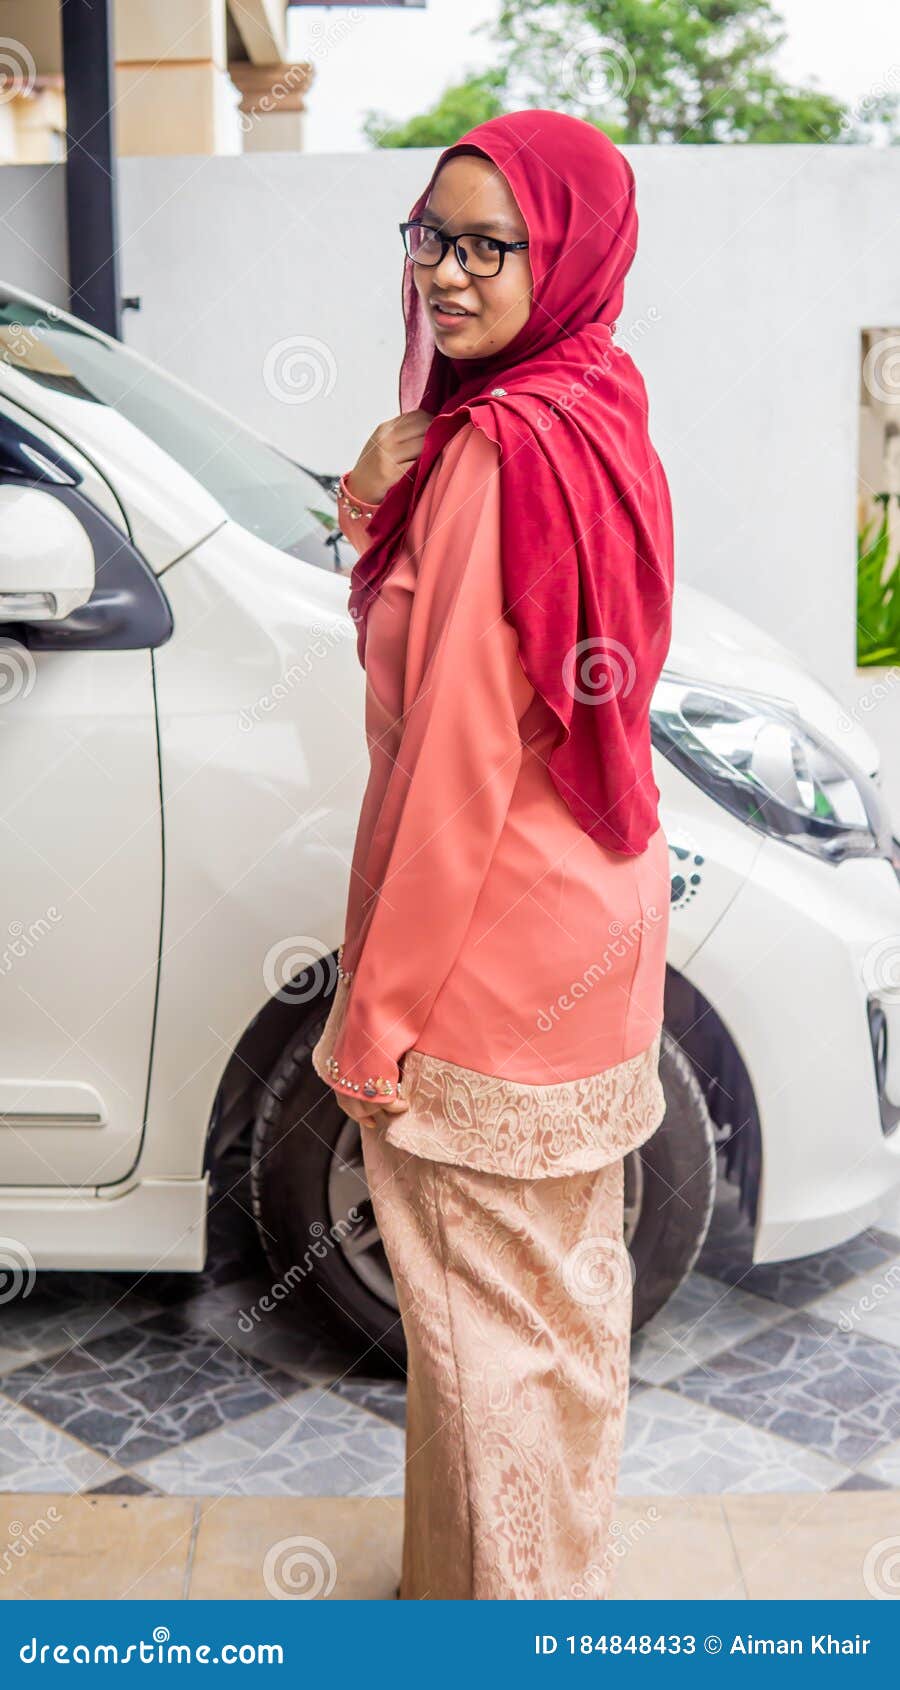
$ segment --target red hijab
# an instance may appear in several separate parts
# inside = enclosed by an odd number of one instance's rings
[[[409,263],[405,261],[402,298],[407,340],[400,375],[400,412],[421,407],[433,413],[420,456],[388,491],[369,522],[369,542],[352,571],[349,605],[358,623],[358,653],[364,665],[367,607],[394,563],[427,476],[444,444],[469,421],[500,446],[502,572],[506,615],[518,632],[519,662],[558,720],[560,730],[546,764],[557,789],[583,828],[606,847],[631,856],[642,852],[658,825],[658,791],[652,775],[649,704],[670,643],[673,555],[671,502],[664,472],[649,437],[646,389],[631,357],[611,339],[637,244],[634,175],[624,156],[602,132],[579,118],[546,110],[523,110],[480,123],[442,153],[409,218],[420,216],[441,164],[462,150],[482,153],[503,172],[527,225],[534,294],[529,318],[505,347],[486,359],[452,359],[436,348]]]

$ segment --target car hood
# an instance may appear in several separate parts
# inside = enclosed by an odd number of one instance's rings
[[[877,776],[881,757],[875,742],[841,701],[800,662],[796,655],[752,621],[699,589],[678,583],[674,596],[672,637],[664,674],[681,675],[721,687],[724,691],[760,693],[795,707],[806,722],[823,734],[870,775]]]

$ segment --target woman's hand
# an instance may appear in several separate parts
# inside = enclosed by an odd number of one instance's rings
[[[433,415],[418,408],[387,420],[378,425],[362,450],[356,464],[346,477],[347,486],[355,497],[367,503],[379,503],[390,488],[420,455],[426,431]]]
[[[399,1098],[389,1102],[357,1098],[335,1091],[335,1095],[339,1100],[342,1108],[347,1115],[363,1126],[386,1128],[390,1123],[389,1119],[383,1119],[403,1112],[409,1108],[409,1101]]]

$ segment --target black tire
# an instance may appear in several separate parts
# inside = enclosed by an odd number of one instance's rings
[[[337,1324],[350,1337],[362,1368],[376,1372],[405,1366],[405,1344],[391,1274],[375,1221],[364,1173],[359,1126],[343,1112],[333,1090],[318,1077],[309,1056],[322,1031],[329,1004],[316,1006],[273,1071],[253,1126],[251,1149],[251,1199],[262,1246],[275,1278],[291,1287],[291,1297],[308,1298],[331,1325]],[[351,1209],[360,1218],[347,1223]]]
[[[344,1114],[332,1091],[316,1074],[309,1057],[325,1021],[328,1005],[316,1007],[274,1070],[253,1128],[250,1194],[263,1248],[276,1279],[310,1294],[354,1341],[362,1364],[376,1371],[380,1359],[403,1369],[407,1355],[388,1262],[379,1239],[364,1174],[359,1127]],[[716,1159],[712,1124],[695,1071],[675,1040],[663,1032],[659,1067],[667,1102],[665,1118],[648,1142],[626,1159],[626,1240],[634,1262],[633,1331],[659,1310],[691,1269],[706,1235],[715,1195]],[[347,1227],[347,1215],[351,1206],[360,1219]]]
[[[702,1247],[712,1215],[716,1184],[716,1151],[713,1124],[695,1070],[677,1042],[664,1028],[661,1043],[659,1071],[666,1097],[666,1114],[653,1136],[626,1159],[626,1240],[635,1266],[632,1330],[637,1331],[664,1305],[690,1271]]]

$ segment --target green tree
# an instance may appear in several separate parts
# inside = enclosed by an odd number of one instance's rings
[[[444,147],[451,144],[470,128],[509,109],[503,98],[505,79],[502,72],[491,70],[446,89],[432,110],[405,122],[395,123],[384,114],[373,111],[368,113],[363,123],[363,131],[373,146],[400,148],[417,147]]]
[[[793,86],[781,76],[774,62],[787,34],[770,0],[502,0],[496,22],[482,27],[500,48],[501,66],[449,88],[432,110],[405,123],[392,124],[383,114],[371,114],[364,128],[373,145],[446,146],[475,123],[498,112],[532,106],[567,111],[596,124],[618,142],[718,143],[723,142],[864,142],[899,139],[896,95],[880,95],[862,103],[858,115],[832,96],[813,86]]]

